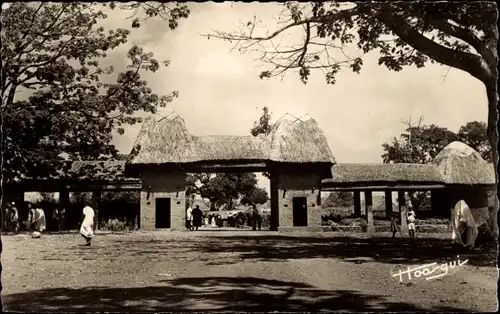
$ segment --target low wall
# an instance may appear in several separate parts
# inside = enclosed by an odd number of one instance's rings
[[[416,233],[451,233],[452,229],[451,225],[416,225]],[[336,226],[332,227],[327,227],[328,229],[324,231],[345,232],[366,232],[366,229],[360,226]],[[390,226],[379,225],[375,225],[375,232],[390,232]],[[400,229],[400,226],[398,226],[398,233]]]

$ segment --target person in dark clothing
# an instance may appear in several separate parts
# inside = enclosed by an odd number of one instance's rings
[[[256,206],[257,205],[253,205],[252,216],[252,230],[255,231],[257,227],[257,224],[259,216],[258,210]]]
[[[19,230],[19,216],[17,208],[14,202],[12,202],[10,217],[11,228],[14,233],[17,233]]]
[[[53,231],[60,231],[59,228],[59,219],[60,215],[59,214],[59,210],[56,208],[55,207],[52,213],[52,222],[53,226],[52,227]]]
[[[193,218],[193,226],[194,226],[197,231],[200,226],[201,228],[202,223],[202,212],[198,205],[196,205],[195,210],[194,208],[192,212]]]
[[[397,218],[395,214],[392,214],[391,217],[391,232],[393,233],[392,238],[393,239],[395,239],[395,235],[397,231]]]

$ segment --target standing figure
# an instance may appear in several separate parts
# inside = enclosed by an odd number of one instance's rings
[[[469,249],[473,248],[478,235],[478,229],[471,211],[469,207],[464,200],[460,200],[454,207],[452,211],[452,238],[454,242],[463,246]]]
[[[36,208],[31,208],[30,204],[29,206],[30,210],[29,217],[29,221],[31,228],[40,233],[46,230],[46,219],[45,214],[42,208],[39,207],[35,209]]]
[[[55,207],[52,213],[52,215],[53,227],[54,231],[59,231],[59,210],[56,208]]]
[[[10,219],[11,224],[11,228],[14,233],[17,233],[19,229],[19,218],[18,211],[15,205],[15,202],[12,202],[11,212]]]
[[[257,227],[257,224],[259,216],[258,210],[255,204],[253,205],[252,214],[252,230],[255,231]]]
[[[395,237],[397,230],[397,218],[395,214],[392,214],[391,217],[390,226],[391,224],[392,239],[395,239]]]
[[[59,217],[58,221],[59,225],[58,229],[61,231],[65,230],[66,212],[65,208],[63,207],[59,212]]]
[[[202,220],[202,212],[198,205],[197,204],[194,210],[193,208],[192,214],[193,224],[196,229],[197,231],[200,226],[201,228]]]
[[[192,226],[193,220],[193,213],[192,215],[193,210],[190,205],[187,209],[186,214],[186,227],[188,231],[193,230]]]
[[[216,225],[216,220],[214,215],[212,215],[211,222],[211,227],[214,228],[218,225]]]
[[[408,228],[411,240],[415,238],[416,226],[415,224],[416,220],[415,212],[412,210],[411,209],[408,213]]]
[[[209,220],[207,216],[205,216],[204,219],[204,225],[207,226],[208,226],[209,222]]]
[[[94,220],[94,210],[89,206],[85,206],[83,209],[82,222],[80,230],[80,232],[83,237],[86,241],[86,246],[90,246],[91,245],[91,241],[94,236],[93,230]]]

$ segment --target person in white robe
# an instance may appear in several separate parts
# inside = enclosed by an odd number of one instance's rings
[[[189,206],[186,211],[186,227],[188,231],[194,230],[193,229],[193,215],[192,213],[193,209]]]
[[[412,210],[411,209],[408,213],[407,221],[408,223],[408,228],[409,234],[411,239],[415,238],[416,226],[416,216],[414,211]]]
[[[17,233],[19,229],[19,216],[17,208],[14,202],[12,202],[11,213],[10,222],[11,220],[11,228],[14,233]]]
[[[460,200],[453,208],[451,220],[452,224],[452,240],[456,243],[463,245],[465,247],[473,248],[478,235],[478,229],[475,222],[471,211],[469,207],[464,200]]]
[[[94,220],[94,210],[89,206],[85,206],[83,209],[83,219],[80,230],[81,235],[84,237],[87,242],[87,243],[84,245],[89,246],[91,245],[91,241],[94,236],[93,230]]]
[[[40,233],[46,230],[46,220],[45,213],[42,208],[38,207],[35,209],[36,208],[31,208],[29,214],[29,221],[34,231],[40,232]]]

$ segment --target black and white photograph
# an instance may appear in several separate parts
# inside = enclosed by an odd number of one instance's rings
[[[498,86],[498,6],[494,1],[416,1],[220,2],[2,2],[0,14],[1,135],[0,160],[1,179],[0,312],[61,312],[175,312],[224,313],[271,312],[498,312],[498,304]]]

